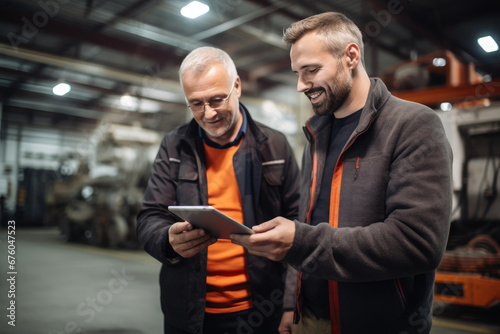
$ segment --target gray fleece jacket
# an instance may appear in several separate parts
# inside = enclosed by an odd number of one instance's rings
[[[315,226],[308,225],[312,211],[317,202],[327,153],[333,116],[313,116],[304,128],[308,141],[303,155],[301,186],[301,200],[293,245],[284,260],[298,270],[295,311],[297,322],[302,310],[300,294],[301,277],[306,274],[329,280],[330,308],[333,333],[351,334],[370,333],[429,333],[431,326],[431,310],[435,270],[440,262],[446,245],[449,229],[452,198],[451,150],[441,122],[435,112],[422,105],[402,100],[392,96],[380,79],[375,78],[371,80],[370,92],[357,127],[344,148],[335,168],[331,189],[330,220]]]

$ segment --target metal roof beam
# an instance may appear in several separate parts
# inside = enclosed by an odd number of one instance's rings
[[[182,90],[178,82],[163,79],[158,77],[152,78],[150,76],[121,70],[93,63],[71,58],[54,55],[26,49],[18,48],[17,52],[7,45],[0,43],[0,55],[31,61],[37,63],[63,68],[74,71],[105,78],[111,79],[120,82],[129,83],[141,86],[147,86],[159,89],[164,89],[173,93],[179,94],[179,102],[184,101]]]
[[[279,4],[274,5],[267,7],[261,8],[245,15],[229,21],[219,25],[212,28],[191,36],[191,39],[198,40],[202,40],[213,36],[234,28],[256,19],[270,14],[284,7],[290,5],[284,1]]]

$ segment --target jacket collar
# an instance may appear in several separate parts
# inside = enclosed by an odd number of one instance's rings
[[[362,132],[368,128],[374,118],[375,118],[382,107],[387,101],[390,98],[391,94],[380,78],[370,78],[371,85],[365,106],[363,108],[359,122],[355,132],[358,133]],[[304,131],[308,140],[311,141],[311,136],[322,131],[325,127],[333,122],[334,117],[331,115],[314,115],[306,122],[306,126],[304,127]]]

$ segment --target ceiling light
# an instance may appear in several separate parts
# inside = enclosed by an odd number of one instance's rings
[[[441,103],[440,107],[442,111],[449,111],[453,108],[452,107],[451,103],[447,102],[443,102],[445,103]]]
[[[134,98],[127,93],[120,97],[120,104],[125,107],[133,107],[135,103],[133,102],[135,102]]]
[[[69,84],[65,83],[60,83],[53,87],[53,90],[52,90],[55,95],[62,96],[66,94],[71,90],[71,86]]]
[[[436,67],[442,67],[446,66],[446,59],[444,58],[434,58],[433,61],[433,65]]]
[[[181,9],[181,14],[186,17],[189,18],[193,19],[198,17],[208,12],[210,8],[207,5],[197,1],[193,1]]]
[[[484,36],[486,37],[482,37],[477,40],[479,44],[483,49],[486,52],[493,52],[498,50],[499,49],[498,45],[494,39],[490,36]]]

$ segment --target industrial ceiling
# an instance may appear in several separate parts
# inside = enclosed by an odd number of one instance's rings
[[[184,121],[186,109],[177,77],[177,70],[184,56],[198,46],[214,46],[222,48],[233,57],[243,82],[243,92],[245,96],[258,98],[262,93],[281,86],[295,88],[297,78],[290,70],[289,50],[282,40],[282,31],[293,22],[311,15],[327,11],[337,11],[346,14],[362,29],[366,45],[365,62],[369,75],[375,76],[394,64],[441,50],[451,50],[462,62],[474,64],[477,71],[489,80],[500,77],[500,51],[485,54],[476,41],[480,36],[489,35],[500,41],[500,12],[497,0],[470,1],[466,0],[339,0],[305,1],[251,0],[215,0],[203,1],[211,7],[208,13],[195,19],[184,18],[179,11],[191,0],[5,0],[0,2],[0,102],[3,106],[1,123],[38,124],[54,127],[92,127],[106,115],[111,121],[125,124],[140,121],[145,128],[164,131]],[[52,87],[61,80],[69,83],[73,88],[66,96],[54,96]],[[120,97],[131,96],[125,104]]]

